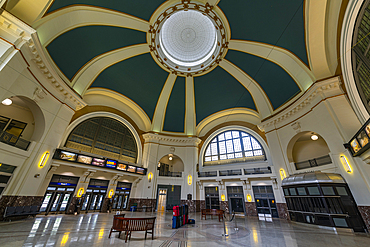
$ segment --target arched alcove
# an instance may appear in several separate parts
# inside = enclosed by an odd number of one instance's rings
[[[288,159],[290,163],[300,164],[306,162],[309,164],[311,160],[311,166],[316,166],[321,164],[321,160],[326,160],[322,162],[327,164],[331,163],[330,156],[329,157],[330,150],[324,138],[320,135],[316,133],[309,131],[299,133],[292,138],[288,145],[287,152]],[[313,136],[317,136],[317,138],[312,138]],[[296,167],[298,169],[304,169],[302,168]]]
[[[0,104],[0,114],[3,119],[2,120],[1,130],[2,130],[15,136],[16,137],[21,138],[27,141],[33,141],[38,142],[41,138],[44,132],[45,128],[45,119],[41,109],[34,101],[26,97],[22,96],[11,96],[12,104],[10,105],[6,105]]]
[[[172,154],[168,154],[164,156],[159,160],[159,162],[158,167],[160,172],[160,176],[162,172],[162,174],[166,174],[167,172],[176,173],[184,172],[184,164],[182,160],[179,156]],[[172,156],[172,160],[171,158]]]

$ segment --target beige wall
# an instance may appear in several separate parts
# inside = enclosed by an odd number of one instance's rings
[[[297,141],[294,145],[292,155],[293,153],[293,160],[295,163],[309,160],[327,155],[331,152],[330,151],[325,141],[321,138],[317,139],[319,140],[314,141],[310,140],[304,141]]]

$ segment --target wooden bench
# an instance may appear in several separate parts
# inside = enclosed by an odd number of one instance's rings
[[[154,229],[155,221],[156,217],[146,218],[125,218],[121,216],[123,215],[118,215],[114,218],[113,222],[113,226],[109,235],[109,239],[111,237],[111,233],[114,232],[119,232],[119,238],[122,231],[126,234],[125,242],[127,242],[128,235],[129,237],[129,241],[131,238],[131,232],[134,231],[145,231],[145,240],[146,238],[148,233],[153,235],[152,236],[152,241],[154,238]]]
[[[123,227],[123,225],[122,227],[123,221],[122,222],[121,218],[124,218],[125,214],[120,214],[118,215],[114,215],[113,220],[113,226],[112,226],[110,231],[109,238],[111,237],[111,233],[114,232],[119,232],[119,238]]]
[[[202,209],[201,212],[201,219],[205,218],[206,221],[206,216],[209,215],[218,215],[219,219],[220,222],[222,218],[223,220],[224,210],[216,209]]]

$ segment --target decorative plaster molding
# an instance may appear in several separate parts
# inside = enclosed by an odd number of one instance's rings
[[[197,181],[197,184],[199,188],[199,190],[203,190],[203,185],[202,181]]]
[[[6,35],[7,41],[13,44],[16,49],[20,50],[24,46],[22,45],[27,45],[30,51],[33,56],[32,60],[33,60],[41,72],[55,89],[58,93],[58,95],[54,95],[62,102],[66,104],[76,111],[86,106],[86,104],[77,93],[74,92],[58,75],[50,63],[47,59],[36,32],[37,31],[32,28],[18,19],[8,12],[4,10],[0,10],[0,29],[4,31]]]
[[[72,108],[77,111],[87,105],[80,97],[77,93],[76,93],[58,76],[56,72],[48,61],[42,49],[43,49],[37,36],[38,35],[32,35],[34,38],[28,41],[28,46],[30,50],[34,57],[33,57],[32,61],[36,64],[40,71],[50,83],[58,92],[62,96],[64,101]]]
[[[243,189],[246,190],[250,190],[251,188],[251,184],[249,180],[247,179],[249,178],[245,178],[241,179],[241,181],[243,185]]]
[[[198,146],[201,142],[201,139],[194,137],[177,137],[167,136],[156,134],[151,133],[142,134],[145,141],[145,143],[152,142],[159,143],[160,141],[164,142],[168,142],[181,144]]]
[[[301,132],[301,127],[299,122],[296,122],[291,125],[292,127],[296,132],[297,133]]]
[[[303,109],[304,109],[309,105],[318,97],[324,98],[323,95],[324,93],[334,89],[340,89],[341,82],[339,77],[335,77],[321,82],[317,82],[296,102],[292,105],[287,108],[280,113],[262,122],[258,127],[261,131],[265,132],[266,128],[273,126],[291,117],[292,117],[298,113]],[[294,128],[294,124],[291,126]]]

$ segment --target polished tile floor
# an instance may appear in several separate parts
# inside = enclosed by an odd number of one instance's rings
[[[196,225],[187,225],[177,229],[171,229],[172,212],[162,213],[126,212],[126,217],[149,217],[153,215],[157,216],[155,234],[155,239],[151,241],[151,235],[148,235],[148,239],[144,241],[144,232],[133,232],[131,240],[125,243],[123,233],[119,239],[117,233],[113,233],[110,239],[108,237],[114,214],[94,213],[75,215],[59,215],[39,216],[20,221],[8,222],[0,222],[0,246],[16,247],[21,246],[76,246],[80,247],[89,246],[142,246],[163,247],[226,246],[230,247],[239,246],[337,246],[370,246],[370,236],[366,234],[355,234],[343,231],[336,232],[330,229],[324,229],[293,223],[277,219],[272,222],[259,221],[257,217],[236,217],[237,231],[235,229],[235,221],[226,223],[227,237],[223,236],[224,230],[222,222],[218,222],[217,217],[201,221],[199,213],[189,215],[196,220]]]

